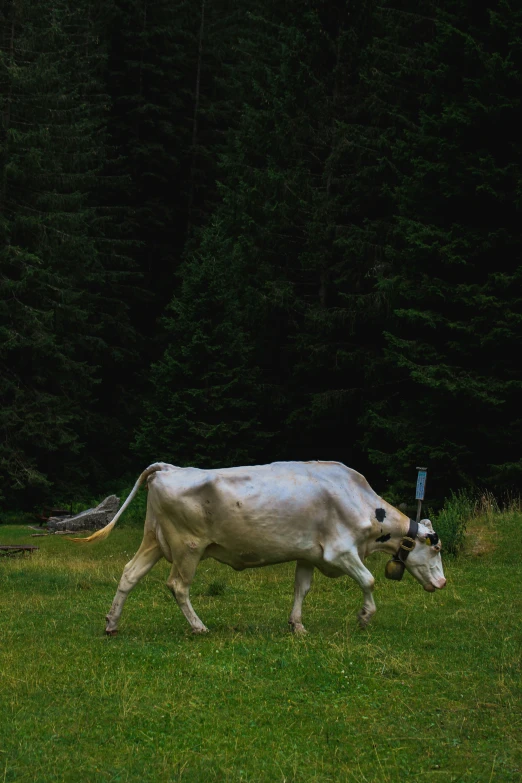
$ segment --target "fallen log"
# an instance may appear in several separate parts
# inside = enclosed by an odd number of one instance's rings
[[[25,551],[31,553],[31,552],[39,549],[39,547],[30,545],[0,545],[0,555],[9,556],[21,553],[25,555]]]

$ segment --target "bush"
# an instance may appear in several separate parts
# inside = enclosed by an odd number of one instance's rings
[[[456,493],[452,492],[450,496],[446,501],[441,511],[434,517],[433,524],[443,543],[444,553],[456,554],[460,551],[463,545],[466,528],[469,521],[476,514],[477,506],[477,501],[471,494],[463,489]]]

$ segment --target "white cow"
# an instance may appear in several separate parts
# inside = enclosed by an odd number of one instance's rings
[[[427,519],[417,524],[378,496],[362,475],[338,462],[309,462],[278,462],[267,465],[206,470],[155,463],[142,473],[129,496],[111,523],[87,538],[74,540],[88,542],[106,538],[145,480],[149,490],[143,540],[137,553],[125,567],[107,621],[106,634],[115,635],[125,601],[130,591],[163,555],[173,565],[167,583],[194,633],[202,633],[208,630],[196,614],[190,602],[189,589],[200,560],[211,557],[238,570],[296,560],[294,604],[289,619],[290,626],[297,633],[305,632],[301,617],[303,601],[310,588],[315,567],[330,578],[348,574],[363,590],[364,604],[358,615],[360,626],[365,627],[376,609],[373,597],[374,578],[362,561],[376,549],[394,555],[387,567],[387,576],[399,580],[405,568],[430,592],[445,586],[438,536]]]

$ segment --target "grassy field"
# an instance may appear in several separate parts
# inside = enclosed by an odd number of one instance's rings
[[[310,634],[296,639],[285,629],[293,592],[293,565],[237,573],[209,560],[201,563],[192,592],[194,607],[213,633],[195,638],[165,587],[168,565],[162,561],[128,598],[117,638],[104,637],[104,616],[110,606],[123,566],[139,545],[141,530],[119,526],[106,542],[80,548],[60,537],[32,538],[26,526],[0,525],[0,543],[36,543],[41,549],[30,557],[0,559],[0,781],[135,781],[327,783],[401,783],[405,781],[494,783],[522,781],[521,658],[522,515],[509,514],[476,520],[469,527],[463,556],[445,561],[448,588],[429,596],[407,574],[400,584],[384,580],[384,560],[378,556],[367,561],[377,578],[377,614],[366,632],[356,628],[355,614],[361,605],[361,592],[349,578],[331,581],[318,574],[305,606],[304,622]]]

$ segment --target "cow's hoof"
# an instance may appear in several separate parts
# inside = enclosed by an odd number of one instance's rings
[[[363,608],[358,614],[358,622],[361,629],[365,629],[370,621],[371,617],[370,613]]]
[[[207,627],[203,626],[201,627],[193,628],[192,631],[193,634],[198,635],[209,633],[209,629]]]
[[[299,636],[303,636],[307,634],[308,632],[304,626],[300,623],[289,623],[291,629],[294,634]]]
[[[106,628],[105,630],[105,634],[108,636],[114,637],[115,636],[118,634],[118,629],[115,628],[113,629]]]

